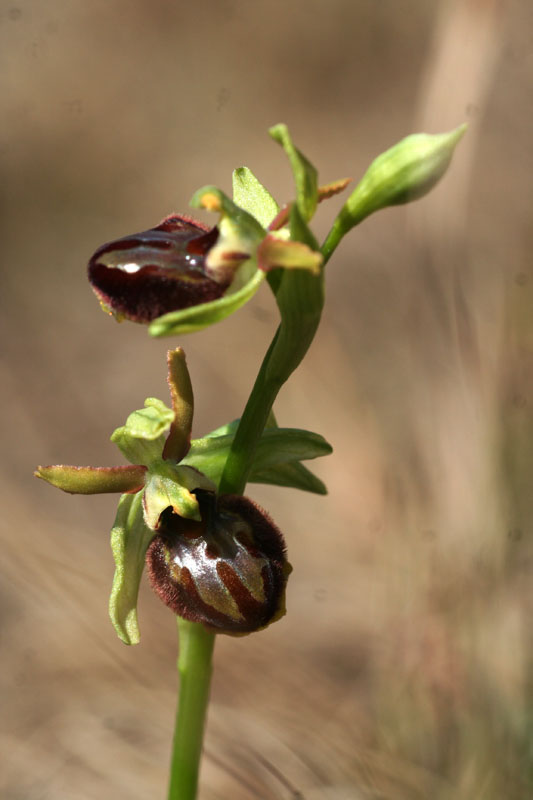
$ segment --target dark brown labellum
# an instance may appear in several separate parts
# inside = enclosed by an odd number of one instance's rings
[[[104,309],[121,318],[126,318],[136,322],[147,323],[166,313],[220,298],[231,281],[227,273],[216,280],[208,271],[205,264],[206,255],[218,238],[218,228],[209,229],[200,223],[183,216],[173,215],[166,218],[155,228],[110,242],[100,247],[91,258],[88,267],[89,280]]]
[[[198,493],[202,522],[183,519],[167,508],[162,514],[158,534],[152,541],[147,552],[147,565],[152,586],[164,603],[180,616],[188,620],[201,623],[214,632],[234,634],[247,633],[263,627],[284,613],[284,594],[290,567],[287,562],[282,534],[265,512],[247,498],[235,495],[222,496],[217,500],[206,492]]]

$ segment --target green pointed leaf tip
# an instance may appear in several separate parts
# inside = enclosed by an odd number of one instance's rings
[[[268,227],[279,211],[279,206],[271,195],[250,170],[246,167],[239,167],[233,173],[233,200],[235,204],[253,216],[260,224],[264,228]]]
[[[302,215],[306,220],[310,220],[315,212],[318,200],[318,177],[316,169],[308,160],[294,145],[287,126],[283,124],[278,124],[269,130],[270,136],[282,146],[289,159],[293,173],[296,186],[296,201]]]
[[[155,533],[144,524],[142,500],[143,491],[133,495],[127,494],[121,497],[111,535],[111,546],[115,563],[115,571],[109,603],[109,614],[118,636],[126,645],[138,644],[140,637],[137,618],[137,603],[139,587],[144,567],[147,548]]]
[[[439,181],[449,166],[455,147],[466,131],[465,124],[448,133],[433,135],[421,133],[408,136],[376,158],[345,204],[338,217],[342,227],[348,230],[370,214],[384,207],[410,202],[423,196]]]
[[[174,419],[174,412],[161,401],[155,398],[147,398],[145,402],[145,408],[132,412],[128,417],[125,425],[116,429],[111,436],[111,441],[117,445],[125,457],[132,463],[148,466],[155,460],[161,458],[166,436]]]

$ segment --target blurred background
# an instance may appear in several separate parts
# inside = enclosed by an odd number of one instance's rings
[[[291,175],[282,151],[266,134],[270,125],[284,121],[325,182],[348,175],[358,180],[374,156],[413,131],[437,132],[470,122],[448,175],[430,196],[410,206],[380,212],[351,233],[328,267],[326,314],[308,358],[281,393],[276,408],[279,423],[319,431],[332,443],[335,453],[314,467],[330,488],[327,498],[253,485],[248,493],[268,509],[286,535],[292,566],[285,619],[254,637],[219,637],[201,786],[201,800],[425,800],[524,800],[533,793],[532,569],[533,561],[533,346],[531,236],[532,7],[518,0],[268,0],[151,1],[1,0],[0,11],[2,250],[1,322],[2,480],[0,797],[4,800],[163,799],[177,694],[175,620],[144,584],[140,599],[141,645],[130,649],[117,640],[106,613],[113,568],[108,538],[115,511],[115,497],[68,497],[31,477],[37,463],[123,464],[108,435],[149,395],[166,400],[165,350],[178,344],[185,347],[196,395],[195,436],[239,416],[278,318],[267,288],[233,318],[189,338],[151,341],[144,328],[104,316],[86,281],[85,266],[93,250],[105,241],[150,227],[171,211],[186,212],[193,190],[210,182],[230,192],[232,168],[247,164],[280,201],[292,197]],[[322,238],[342,201],[337,198],[319,208],[315,229]]]

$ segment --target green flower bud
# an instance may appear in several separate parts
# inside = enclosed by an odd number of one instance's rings
[[[420,133],[408,136],[376,158],[350,196],[339,214],[336,223],[344,234],[373,212],[388,206],[403,204],[419,198],[429,192],[445,173],[450,163],[455,147],[466,131],[466,124],[450,132],[436,135]]]

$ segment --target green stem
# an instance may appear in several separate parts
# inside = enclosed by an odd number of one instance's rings
[[[312,341],[319,323],[324,300],[322,276],[286,272],[277,288],[276,297],[281,313],[282,321],[266,354],[238,427],[219,487],[221,493],[242,493],[254,459],[255,451],[275,399],[281,387],[302,360]],[[210,682],[214,635],[207,632],[202,625],[178,619],[180,650],[178,664],[180,676],[180,690],[172,759],[168,800],[195,800]]]
[[[172,756],[168,800],[195,800],[197,789],[204,728],[209,696],[212,667],[212,657],[215,635],[209,632],[200,624],[189,622],[178,617],[179,647],[178,669],[180,678],[179,696]]]
[[[250,396],[243,412],[220,483],[220,494],[243,494],[254,459],[256,448],[279,390],[302,360],[310,346],[319,324],[324,300],[323,275],[313,276],[308,273],[286,271],[276,294],[282,317],[280,325],[265,356]]]
[[[341,212],[335,220],[321,248],[324,266],[329,260],[331,256],[343,238],[350,229],[361,220],[348,224],[344,218],[341,210]]]

